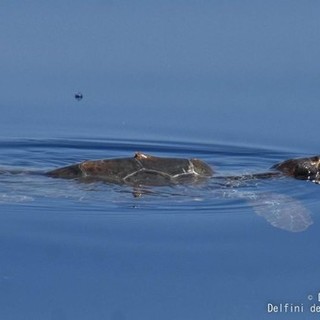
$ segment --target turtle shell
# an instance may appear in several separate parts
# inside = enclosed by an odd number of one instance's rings
[[[204,180],[213,175],[213,171],[207,163],[197,159],[189,159],[155,157],[142,153],[136,153],[134,157],[130,158],[122,158],[90,161],[86,161],[73,165],[61,168],[48,172],[46,175],[57,178],[80,178],[90,180],[101,180],[106,182],[133,185],[153,185],[157,186],[166,185],[186,183],[196,183]]]

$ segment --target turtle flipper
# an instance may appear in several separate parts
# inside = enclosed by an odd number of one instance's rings
[[[248,203],[252,206],[257,215],[264,217],[272,226],[288,231],[293,232],[301,232],[306,230],[309,226],[313,224],[313,221],[309,211],[298,201],[289,196],[281,194],[273,193],[265,193],[261,194],[256,194],[253,198],[247,199]]]

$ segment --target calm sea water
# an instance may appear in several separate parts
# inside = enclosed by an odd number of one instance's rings
[[[1,318],[10,319],[59,319],[217,319],[252,318],[269,319],[267,304],[294,303],[308,307],[316,301],[319,284],[317,280],[319,276],[318,233],[320,222],[318,215],[319,201],[317,184],[287,178],[245,182],[225,187],[219,178],[197,186],[149,187],[146,193],[136,198],[133,188],[99,183],[80,183],[76,181],[53,179],[31,173],[40,172],[86,159],[130,156],[137,150],[160,156],[201,158],[213,166],[218,176],[262,172],[280,160],[303,155],[266,149],[210,144],[192,144],[154,141],[57,139],[12,139],[0,142],[0,164],[4,172],[0,177],[0,214],[1,254],[0,284]],[[292,232],[274,227],[256,212],[258,208],[266,208],[267,212],[280,216],[287,207],[294,213],[297,203],[305,209],[313,223],[306,231]],[[301,314],[290,314],[290,319],[302,319]],[[287,319],[289,315],[282,313],[279,318]],[[4,171],[22,171],[16,175]],[[311,293],[314,297],[313,302],[307,299]]]
[[[43,319],[115,320],[312,319],[319,319],[320,313],[311,313],[308,307],[319,304],[320,280],[319,229],[319,185],[287,178],[248,181],[226,184],[223,176],[262,172],[284,159],[319,154],[320,84],[319,71],[320,1],[283,0],[230,2],[213,0],[113,1],[12,1],[0,5],[0,316],[1,320]],[[146,188],[139,198],[136,190],[123,186],[52,179],[39,174],[51,169],[88,159],[132,156],[135,151],[170,157],[196,157],[208,162],[216,171],[215,177],[202,185]],[[304,306],[303,312],[268,312],[268,304],[285,308],[286,302],[288,307]],[[81,91],[84,99],[77,101],[73,95]]]

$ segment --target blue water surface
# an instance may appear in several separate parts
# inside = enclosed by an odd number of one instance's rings
[[[0,93],[0,318],[12,320],[27,319],[109,319],[113,320],[146,319],[204,320],[221,319],[317,319],[320,315],[309,310],[313,304],[319,305],[319,185],[287,178],[246,181],[226,185],[224,176],[265,172],[274,164],[286,159],[319,154],[318,128],[319,108],[320,4],[313,1],[243,1],[236,3],[225,1],[68,1],[13,1],[0,4]],[[99,182],[83,183],[46,177],[43,173],[51,169],[89,159],[129,157],[138,151],[160,156],[189,158],[196,157],[209,163],[215,171],[214,178],[198,186],[150,187],[138,191],[128,186],[110,185]],[[284,214],[288,217],[302,216],[309,222],[298,230],[279,222]],[[268,312],[268,304],[278,305],[303,306],[303,312]],[[83,100],[74,99],[77,92],[83,93]]]
[[[77,140],[13,140],[0,142],[3,173],[0,180],[1,230],[1,314],[4,319],[23,319],[26,314],[33,319],[99,319],[178,318],[191,319],[198,318],[207,319],[219,317],[270,317],[266,311],[267,303],[294,301],[308,305],[307,294],[316,294],[319,259],[316,240],[319,220],[317,216],[318,200],[318,186],[304,181],[296,181],[289,178],[254,181],[224,187],[219,178],[197,186],[151,187],[140,197],[135,197],[133,188],[96,182],[82,183],[71,180],[53,179],[39,174],[49,169],[85,159],[132,155],[134,149],[162,156],[189,157],[193,155],[215,165],[217,176],[264,171],[273,163],[293,155],[276,151],[217,145],[211,145],[123,141]],[[275,193],[290,196],[290,201],[284,205],[295,209],[296,200],[308,210],[313,224],[301,232],[292,232],[274,227],[258,215],[254,206],[246,200],[257,197],[259,206],[267,206],[262,195],[267,193],[268,201],[276,201],[266,210],[279,211],[283,207],[280,200],[271,195]]]

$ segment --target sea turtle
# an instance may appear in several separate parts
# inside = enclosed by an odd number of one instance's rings
[[[88,180],[98,180],[110,183],[124,184],[136,186],[157,186],[193,183],[197,183],[206,180],[214,175],[214,171],[208,164],[201,160],[197,159],[169,158],[157,157],[138,152],[131,158],[122,158],[99,160],[90,160],[57,169],[47,172],[46,175],[55,178],[62,178]],[[236,180],[261,179],[274,177],[282,175],[293,177],[302,180],[308,180],[320,184],[320,160],[319,156],[306,158],[291,159],[272,166],[270,170],[266,172],[248,175],[225,177],[230,180]]]
[[[117,184],[125,184],[131,186],[140,193],[139,188],[146,186],[167,186],[181,184],[196,184],[204,182],[214,176],[214,170],[204,161],[197,159],[169,158],[157,157],[138,152],[132,158],[120,158],[100,160],[90,160],[49,171],[43,174],[49,177],[56,178],[75,179],[86,182],[100,181]],[[275,227],[294,232],[305,231],[313,222],[310,213],[300,202],[287,195],[271,192],[264,193],[243,191],[245,192],[227,193],[227,197],[235,197],[247,201],[256,213],[264,218]],[[291,177],[302,180],[308,180],[320,185],[320,156],[307,157],[309,158],[290,159],[274,165],[267,172],[246,175],[218,177],[224,186],[239,186],[244,181],[284,176]],[[8,173],[22,173],[18,172],[11,171]]]
[[[131,158],[121,158],[101,160],[91,160],[56,169],[46,173],[46,175],[55,178],[59,178],[78,179],[82,181],[102,181],[110,183],[123,184],[130,185],[135,187],[148,186],[158,186],[184,184],[193,184],[203,182],[214,176],[214,171],[208,164],[201,160],[197,159],[167,158],[153,156],[142,153],[137,153]],[[272,192],[264,193],[240,192],[235,196],[246,201],[258,215],[266,219],[272,226],[292,232],[300,232],[306,230],[313,222],[309,211],[298,201],[287,195]],[[287,176],[302,180],[308,180],[318,184],[320,183],[320,156],[316,156],[307,158],[291,159],[274,165],[267,172],[245,175],[222,177],[225,181],[233,186],[235,182],[256,179],[263,179],[282,176]]]

